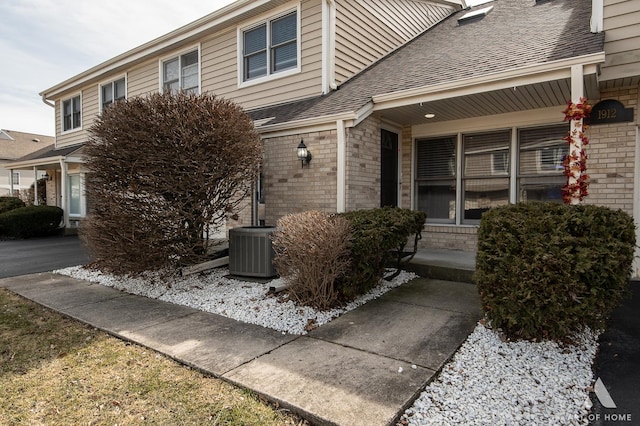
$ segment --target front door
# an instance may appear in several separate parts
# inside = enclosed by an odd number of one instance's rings
[[[391,206],[396,207],[398,204],[398,134],[384,129],[381,129],[381,189],[380,207]]]

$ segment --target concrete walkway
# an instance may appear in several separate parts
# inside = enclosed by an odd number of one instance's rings
[[[268,399],[294,411],[314,423],[348,425],[391,425],[467,337],[481,316],[479,299],[475,286],[465,283],[422,278],[414,280],[304,336],[288,335],[272,330],[185,307],[129,294],[95,284],[49,273],[1,279],[0,286],[29,299],[119,337],[151,348],[186,364],[263,395]]]

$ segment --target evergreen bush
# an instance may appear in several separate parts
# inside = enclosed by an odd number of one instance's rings
[[[12,238],[27,238],[52,235],[61,229],[60,225],[63,217],[63,210],[58,207],[52,206],[25,206],[0,214],[0,231],[2,234]]]
[[[392,258],[392,251],[403,251],[408,239],[412,235],[421,233],[426,217],[425,212],[389,207],[364,210],[358,210],[340,214],[349,221],[353,230],[353,243],[351,249],[351,267],[340,283],[341,291],[347,300],[367,292],[378,284],[384,273],[386,266]]]
[[[6,196],[2,196],[4,197],[0,197],[0,214],[22,207],[26,205],[20,198],[16,197]]]
[[[483,214],[478,232],[478,248],[475,279],[480,294],[484,312],[495,327],[501,328],[506,335],[513,338],[562,340],[586,326],[596,329],[603,328],[608,315],[620,302],[627,292],[635,246],[635,227],[632,219],[627,213],[593,205],[568,205],[535,202],[496,207]]]

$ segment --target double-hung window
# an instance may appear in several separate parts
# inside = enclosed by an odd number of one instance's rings
[[[62,125],[63,131],[68,131],[81,128],[81,95],[76,95],[78,96],[62,101]]]
[[[242,32],[243,81],[248,81],[257,78],[269,76],[287,70],[298,68],[298,12],[294,11],[254,26]]]
[[[123,78],[104,84],[100,86],[101,106],[101,110],[105,110],[107,108],[113,103],[119,100],[125,99],[126,95],[126,89],[125,78]]]
[[[199,53],[197,49],[163,61],[161,66],[162,78],[162,91],[175,93],[182,91],[189,93],[199,93],[200,88],[199,67]]]

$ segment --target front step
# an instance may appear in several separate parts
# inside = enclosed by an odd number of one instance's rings
[[[443,280],[470,283],[474,283],[473,279],[473,275],[475,271],[475,252],[465,252],[457,250],[427,249],[419,249],[414,258],[402,268],[411,271],[423,277]]]

